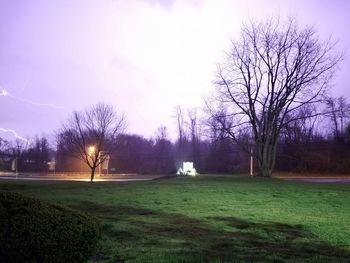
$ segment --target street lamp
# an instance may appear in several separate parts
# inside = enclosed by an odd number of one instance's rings
[[[95,152],[95,146],[89,146],[88,148],[88,152],[90,156],[91,157]]]
[[[101,178],[101,152],[102,154],[101,150],[98,155],[99,167],[99,175]]]

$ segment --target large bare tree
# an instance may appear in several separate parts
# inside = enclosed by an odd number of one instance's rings
[[[295,20],[291,19],[284,23],[277,19],[271,19],[260,23],[254,22],[242,27],[240,38],[232,42],[232,48],[227,54],[226,59],[218,68],[216,83],[216,92],[214,98],[208,105],[211,116],[220,124],[219,129],[223,130],[234,140],[238,142],[237,137],[243,134],[251,134],[252,144],[255,148],[255,154],[260,171],[260,175],[267,177],[271,176],[275,163],[277,141],[282,128],[289,122],[302,117],[294,113],[306,105],[314,105],[320,101],[329,87],[329,83],[335,73],[336,67],[341,60],[343,55],[335,50],[335,44],[332,40],[321,41],[312,27],[300,28]],[[303,114],[302,118],[309,118]]]
[[[74,112],[71,118],[62,127],[57,137],[59,146],[65,148],[65,151],[86,163],[91,170],[91,175],[90,180],[93,181],[96,168],[104,161],[108,153],[112,151],[117,137],[125,129],[126,123],[124,115],[117,112],[113,106],[101,103],[100,103],[90,108],[80,112]]]

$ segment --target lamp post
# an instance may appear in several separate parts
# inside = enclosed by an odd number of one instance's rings
[[[101,150],[98,154],[99,169],[99,175],[101,178],[101,162],[100,164],[101,158]]]
[[[18,179],[18,158],[20,154],[20,147],[21,146],[17,145],[17,152],[15,162],[16,175],[16,179]]]
[[[16,155],[15,162],[15,166],[16,180],[18,177],[18,158]]]
[[[251,149],[250,152],[250,176],[252,177],[254,172],[253,169],[253,149]]]

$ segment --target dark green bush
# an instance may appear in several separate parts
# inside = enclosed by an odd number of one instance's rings
[[[23,196],[16,193],[0,193],[0,262],[84,262],[90,257],[96,248],[98,240],[100,236],[100,224],[97,218],[78,211],[60,206],[47,203],[36,199]]]

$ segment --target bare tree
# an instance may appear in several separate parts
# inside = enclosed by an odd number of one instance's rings
[[[333,97],[329,97],[325,99],[326,106],[328,113],[327,111],[327,116],[329,117],[333,127],[333,131],[334,137],[338,137],[339,135],[339,129],[338,125],[337,110],[336,101]]]
[[[175,114],[174,116],[176,123],[178,131],[177,150],[177,156],[176,160],[177,164],[178,165],[187,158],[188,152],[187,153],[188,136],[187,127],[185,117],[185,113],[183,109],[180,105],[179,105],[175,107]]]
[[[340,125],[341,133],[344,134],[345,130],[346,123],[345,122],[349,119],[350,115],[350,104],[348,104],[345,97],[342,96],[338,98],[338,108],[339,112],[338,114],[340,121]]]
[[[122,114],[117,113],[113,106],[101,103],[100,103],[90,108],[80,112],[74,112],[72,117],[64,124],[57,137],[59,146],[65,148],[65,152],[70,152],[70,154],[86,163],[91,170],[91,175],[90,180],[93,181],[96,168],[103,162],[104,162],[107,155],[101,153],[107,153],[112,151],[112,147],[114,147],[117,136],[124,130],[126,125],[125,116]]]
[[[11,144],[6,140],[0,137],[0,168],[1,170],[6,169],[8,165],[7,165],[11,159]]]
[[[285,142],[294,144],[305,143],[309,142],[316,133],[315,127],[319,117],[317,113],[317,107],[314,105],[307,104],[294,111],[292,116],[289,115],[285,117],[286,120],[282,130],[281,131],[282,140]]]
[[[198,167],[201,165],[200,158],[200,144],[201,128],[200,123],[198,119],[198,116],[196,108],[192,108],[194,109],[188,109],[188,124],[191,140],[191,151],[190,156],[192,161],[195,163],[196,167]]]
[[[162,126],[159,127],[156,132],[155,139],[157,141],[163,140],[167,140],[168,138],[168,134],[167,127],[162,125]]]
[[[6,140],[0,137],[0,154],[9,155],[10,147],[10,143]]]
[[[188,123],[191,139],[192,143],[194,143],[199,140],[200,140],[200,133],[201,135],[200,127],[201,129],[200,124],[198,120],[198,116],[196,108],[194,108],[188,110]]]
[[[260,171],[260,175],[270,177],[275,164],[277,140],[282,128],[289,122],[293,121],[297,118],[304,118],[309,116],[299,116],[292,113],[302,107],[318,103],[324,95],[335,72],[336,67],[341,60],[343,55],[335,51],[335,44],[330,40],[321,42],[312,27],[299,28],[295,20],[291,19],[286,23],[282,23],[277,19],[271,19],[261,23],[251,23],[242,27],[240,38],[236,41],[232,41],[232,49],[227,54],[226,60],[218,68],[217,78],[215,82],[217,89],[213,100],[208,103],[211,116],[219,122],[221,130],[225,131],[233,140],[237,141],[237,134],[244,132],[249,132],[255,144],[256,149],[255,153]],[[287,115],[296,117],[287,119]]]
[[[168,134],[166,126],[161,126],[157,129],[155,139],[153,146],[153,164],[154,162],[153,172],[158,174],[163,173],[169,173],[175,170],[174,163],[174,155],[173,146],[171,142],[168,138]]]
[[[186,124],[185,120],[184,111],[180,105],[179,105],[175,107],[175,113],[174,117],[176,121],[178,132],[178,139],[180,144],[181,144],[187,139],[186,128]]]
[[[348,104],[345,97],[342,96],[337,98],[331,97],[327,97],[325,100],[327,113],[327,117],[329,117],[331,122],[333,125],[333,131],[335,138],[339,138],[344,135],[345,130],[346,122],[350,117],[350,104]]]

